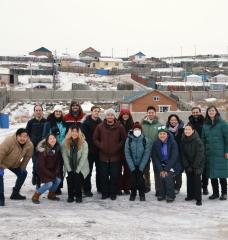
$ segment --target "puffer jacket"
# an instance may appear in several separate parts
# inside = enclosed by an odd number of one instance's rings
[[[130,131],[128,135],[128,137],[125,144],[125,154],[126,160],[128,164],[129,168],[131,172],[135,170],[137,166],[139,169],[139,170],[143,172],[146,165],[149,160],[150,156],[150,152],[151,152],[149,140],[142,134],[138,137],[136,137],[133,135],[133,131]]]

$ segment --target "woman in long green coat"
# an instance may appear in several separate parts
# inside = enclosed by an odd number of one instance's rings
[[[206,112],[205,124],[204,122],[202,133],[202,140],[204,144],[205,148],[206,162],[206,168],[208,177],[211,178],[211,182],[213,191],[213,194],[208,198],[212,200],[219,198],[219,187],[218,178],[221,186],[221,193],[220,200],[227,200],[227,187],[228,167],[228,126],[227,122],[222,119],[216,107],[214,106],[209,106]]]

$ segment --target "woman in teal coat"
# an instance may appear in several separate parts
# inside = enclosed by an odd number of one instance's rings
[[[208,198],[212,200],[219,198],[219,189],[218,178],[221,186],[221,193],[220,200],[227,200],[227,187],[228,167],[228,124],[220,116],[219,112],[215,106],[209,106],[206,112],[205,124],[204,122],[202,133],[202,140],[204,144],[205,148],[206,162],[206,168],[208,177],[211,178],[211,182],[213,191],[213,194]]]

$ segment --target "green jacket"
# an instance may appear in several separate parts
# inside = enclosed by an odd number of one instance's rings
[[[228,176],[228,159],[225,159],[225,153],[228,153],[228,124],[224,120],[219,117],[217,117],[212,125],[212,120],[208,120],[204,123],[202,131],[202,140],[204,144],[205,148],[206,162],[206,168],[208,177],[213,178],[227,178]]]
[[[152,147],[153,143],[157,138],[158,132],[158,127],[162,125],[161,124],[158,120],[157,118],[152,121],[149,121],[146,116],[142,121],[141,123],[142,127],[142,131],[145,136],[149,139],[151,147]]]
[[[80,173],[81,172],[85,179],[89,173],[90,169],[89,170],[88,155],[88,145],[86,141],[84,141],[84,142],[79,150],[78,149],[77,155],[78,165],[76,171],[78,173]],[[61,147],[62,151],[62,156],[64,161],[64,165],[65,169],[69,172],[72,171],[70,164],[70,149],[67,148],[64,141]],[[75,164],[76,166],[76,163]]]

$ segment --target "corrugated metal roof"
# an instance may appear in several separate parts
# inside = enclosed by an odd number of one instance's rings
[[[131,95],[124,98],[123,101],[124,102],[129,103],[139,98],[140,97],[147,95],[149,93],[146,91],[139,91]]]

